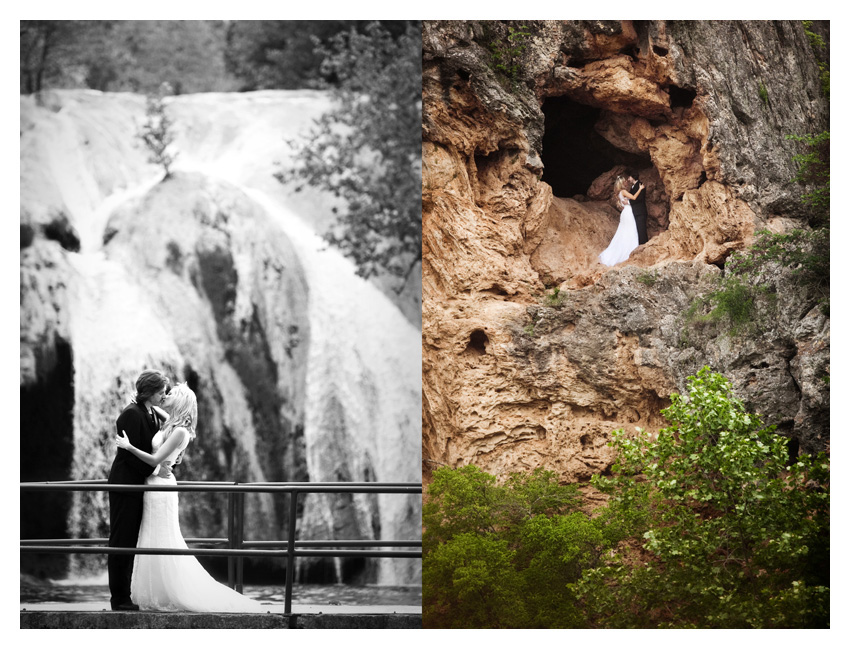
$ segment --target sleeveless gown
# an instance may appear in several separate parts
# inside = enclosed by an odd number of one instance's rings
[[[135,555],[131,586],[131,599],[143,610],[210,612],[248,612],[261,613],[268,610],[257,602],[216,581],[192,555]],[[178,511],[178,492],[144,492],[143,514],[137,547],[188,548],[179,528]],[[147,478],[146,483],[150,485],[177,484],[173,475],[168,478],[153,476]],[[162,430],[154,436],[152,441],[153,453],[157,451],[165,440]],[[166,459],[173,461],[189,443],[189,438]]]
[[[600,262],[607,266],[612,266],[626,260],[639,243],[636,223],[631,206],[625,197],[620,196],[620,203],[624,206],[621,212],[619,226],[609,245],[599,256]]]

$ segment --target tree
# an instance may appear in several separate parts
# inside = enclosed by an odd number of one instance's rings
[[[171,85],[173,93],[232,90],[238,82],[225,71],[225,25],[223,21],[152,21],[80,20],[76,21],[21,21],[21,92],[29,94],[48,88],[89,88],[106,91],[156,92],[163,82]]]
[[[149,161],[163,167],[165,174],[163,180],[168,180],[171,176],[170,168],[177,156],[177,152],[171,152],[169,148],[173,141],[174,137],[172,129],[173,124],[166,114],[162,94],[147,97],[146,110],[147,119],[138,136],[149,150]]]
[[[275,175],[282,183],[296,182],[300,189],[305,183],[326,191],[343,200],[345,208],[324,238],[354,261],[359,275],[365,278],[384,273],[407,279],[421,259],[421,43],[419,28],[412,23],[396,38],[379,23],[371,23],[361,33],[353,29],[334,36],[326,46],[316,41],[317,50],[323,57],[321,73],[337,83],[331,92],[336,106],[317,121],[305,141],[291,142],[295,167]]]
[[[49,75],[56,62],[57,54],[65,44],[74,39],[74,25],[65,21],[34,20],[34,21],[20,21],[20,93],[29,94],[40,92],[44,87],[45,77]]]
[[[616,430],[613,443],[620,455],[612,478],[594,477],[594,485],[611,494],[615,520],[626,512],[632,532],[642,535],[642,547],[626,546],[604,566],[586,571],[574,588],[593,626],[610,627],[778,628],[828,626],[829,578],[829,466],[826,456],[803,456],[790,465],[785,439],[763,424],[759,416],[747,413],[741,401],[732,396],[730,381],[706,367],[689,379],[689,395],[672,394],[670,407],[662,411],[671,426],[660,431],[656,440],[643,433],[633,439]]]

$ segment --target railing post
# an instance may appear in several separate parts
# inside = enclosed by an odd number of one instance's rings
[[[236,497],[235,506],[235,514],[236,522],[235,526],[236,536],[235,541],[237,549],[242,549],[244,538],[244,492],[239,492],[233,495]],[[244,557],[240,556],[236,558],[236,591],[243,594],[243,573]]]
[[[227,532],[228,548],[233,549],[235,545],[235,493],[228,493],[228,528]],[[234,590],[236,583],[236,557],[232,556],[228,556],[228,587]]]
[[[288,532],[286,581],[285,594],[285,606],[284,615],[291,615],[292,589],[294,578],[295,554],[296,511],[297,509],[297,491],[292,490],[290,499],[289,522]]]

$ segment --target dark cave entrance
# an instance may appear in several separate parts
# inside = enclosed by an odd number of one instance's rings
[[[551,186],[555,197],[572,197],[579,194],[584,195],[594,180],[617,165],[623,165],[637,169],[644,169],[652,165],[649,155],[635,154],[619,149],[597,133],[594,127],[602,115],[602,109],[580,104],[565,96],[545,98],[542,108],[545,117],[542,153],[544,168],[542,180]]]
[[[73,412],[74,408],[73,355],[70,344],[57,337],[52,348],[44,347],[35,360],[39,378],[36,383],[20,386],[20,482],[62,481],[70,479],[73,454]],[[20,533],[22,539],[69,538],[68,520],[71,504],[71,494],[66,492],[21,493],[20,502]],[[20,563],[21,571],[42,578],[63,576],[67,570],[69,554],[36,554],[22,553]]]

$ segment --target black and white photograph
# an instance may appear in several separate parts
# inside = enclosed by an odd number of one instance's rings
[[[21,626],[32,628],[170,628],[176,612],[193,614],[193,628],[421,628],[421,28],[418,21],[24,20],[20,24],[20,288]]]

